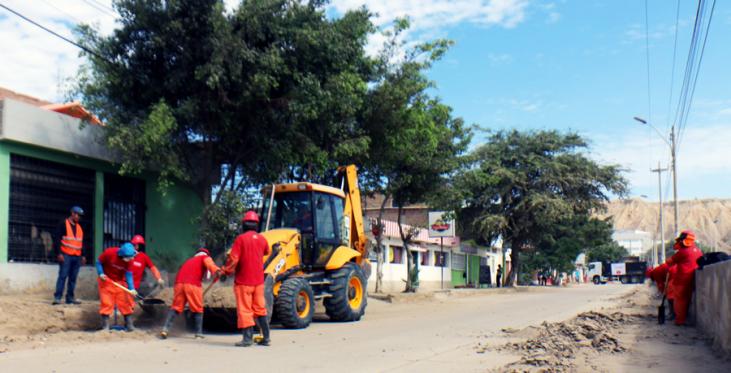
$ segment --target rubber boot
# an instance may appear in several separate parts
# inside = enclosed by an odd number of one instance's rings
[[[193,318],[194,316],[195,329],[195,333],[194,338],[197,339],[203,339],[204,337],[202,333],[203,325],[203,313],[194,313]]]
[[[124,318],[126,331],[129,332],[131,332],[135,330],[135,327],[131,315],[125,315]]]
[[[267,321],[267,316],[258,316],[255,320],[258,327],[262,334],[263,338],[256,344],[264,346],[269,346],[271,341],[270,340],[270,331],[269,324]]]
[[[253,343],[252,339],[253,337],[253,327],[249,327],[247,328],[243,328],[242,331],[242,341],[235,344],[235,346],[240,347],[248,347],[252,345]]]
[[[167,315],[165,323],[164,323],[162,331],[160,333],[160,338],[165,339],[168,337],[169,329],[170,329],[175,318],[177,316],[177,312],[172,309],[170,309]]]
[[[111,326],[110,323],[110,316],[108,315],[101,315],[101,325],[99,330],[101,331],[105,330],[109,330]]]

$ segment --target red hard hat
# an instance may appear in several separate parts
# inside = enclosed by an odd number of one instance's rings
[[[242,221],[247,222],[252,222],[259,223],[260,221],[258,214],[252,210],[246,212],[242,220]]]
[[[144,246],[145,242],[144,237],[141,235],[135,235],[131,240],[130,242],[133,244],[143,244]]]
[[[204,253],[209,256],[211,255],[209,250],[205,248],[200,248],[195,252],[198,253]]]

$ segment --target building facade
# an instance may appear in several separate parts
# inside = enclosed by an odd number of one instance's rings
[[[653,240],[652,233],[639,230],[615,230],[611,238],[621,246],[628,250],[630,256],[640,257],[644,257],[644,254],[652,250],[653,244]]]
[[[70,206],[79,205],[86,211],[81,223],[84,230],[84,253],[90,266],[105,247],[114,246],[129,239],[135,234],[143,234],[146,238],[149,253],[159,266],[173,265],[188,255],[197,244],[197,229],[195,220],[202,210],[202,201],[193,190],[181,185],[175,185],[163,194],[157,190],[155,173],[147,173],[138,178],[119,176],[112,155],[101,143],[102,126],[88,124],[83,126],[81,120],[69,115],[45,109],[31,101],[0,97],[0,268],[0,281],[9,280],[14,287],[35,286],[24,282],[22,273],[34,273],[34,277],[46,282],[54,280],[57,267],[52,252],[52,235],[57,224],[69,215]]]

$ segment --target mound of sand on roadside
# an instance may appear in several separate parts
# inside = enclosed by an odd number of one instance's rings
[[[507,366],[512,371],[531,371],[536,370],[543,371],[570,370],[574,368],[575,360],[580,351],[584,353],[620,353],[626,350],[615,333],[622,325],[633,322],[636,317],[617,312],[612,313],[592,312],[583,313],[566,322],[550,323],[544,323],[537,327],[532,326],[521,330],[506,329],[502,331],[512,337],[527,338],[527,340],[519,342],[512,342],[494,349],[498,351],[506,351],[517,353],[521,356],[520,360]],[[478,345],[476,348],[477,352],[484,352],[491,347]]]

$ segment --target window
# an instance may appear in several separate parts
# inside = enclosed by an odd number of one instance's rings
[[[315,193],[314,196],[315,204],[316,232],[317,240],[332,241],[338,240],[337,230],[340,224],[337,221],[338,217],[336,216],[334,199],[338,198],[334,196],[322,193]]]
[[[448,265],[448,252],[441,252],[435,251],[434,254],[435,264],[433,265],[440,267],[447,267]]]
[[[420,264],[423,266],[429,266],[430,264],[430,259],[431,253],[430,251],[420,252]]]
[[[103,243],[104,248],[118,246],[129,240],[136,234],[145,235],[145,184],[143,180],[110,174],[105,174],[104,183],[104,213],[103,217],[104,229]]]
[[[402,264],[403,262],[403,254],[404,252],[403,247],[393,246],[392,245],[389,249],[389,263],[396,264]]]
[[[94,231],[94,200],[96,177],[95,171],[54,162],[11,154],[10,159],[10,182],[8,240],[8,261],[41,262],[55,261],[53,254],[54,235],[58,225],[68,217],[71,206],[78,205],[87,212],[80,222],[84,232],[83,251],[84,255],[91,264],[95,254],[93,245]]]
[[[453,258],[452,267],[453,269],[464,270],[466,269],[466,260],[465,255],[461,254],[454,254],[452,258]]]
[[[293,228],[297,229],[301,232],[312,232],[312,227],[313,221],[311,203],[311,192],[290,192],[276,194],[272,208],[272,214],[269,229],[284,228]],[[269,209],[269,199],[265,198],[263,208],[263,216],[267,216]],[[261,221],[266,224],[266,217]]]

